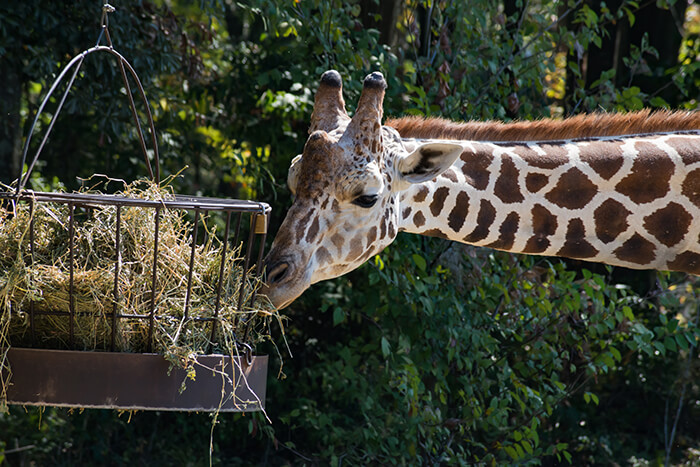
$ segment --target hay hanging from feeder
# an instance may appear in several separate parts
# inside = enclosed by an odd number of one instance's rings
[[[242,343],[251,346],[269,338],[269,327],[273,319],[281,324],[279,316],[266,297],[257,294],[250,304],[260,280],[252,274],[243,274],[242,245],[230,245],[225,257],[217,314],[216,309],[221,263],[226,240],[217,237],[217,218],[200,219],[200,242],[192,249],[194,224],[183,209],[159,208],[158,247],[155,287],[153,282],[154,234],[156,227],[155,208],[122,206],[120,225],[117,229],[117,205],[76,207],[73,214],[73,290],[71,295],[70,213],[68,204],[41,202],[6,203],[0,210],[0,348],[11,346],[30,346],[54,349],[111,350],[113,325],[116,321],[114,350],[124,352],[145,352],[151,349],[176,365],[192,371],[195,355],[213,352],[236,356]],[[161,201],[175,199],[170,191],[151,182],[142,180],[124,186],[122,195],[129,198]],[[117,230],[120,234],[117,292],[117,319],[113,321]],[[187,282],[191,272],[191,292],[187,298]],[[1,384],[0,407],[4,400],[5,386]],[[33,220],[33,252],[30,239],[30,224]],[[155,320],[146,319],[153,308]],[[6,371],[4,359],[0,358],[1,369]],[[33,314],[33,333],[30,321],[30,308]],[[212,326],[216,327],[212,340]]]

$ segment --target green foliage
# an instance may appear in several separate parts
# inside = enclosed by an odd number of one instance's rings
[[[616,286],[608,275],[567,271],[562,263],[498,253],[464,256],[465,248],[406,236],[400,237],[364,275],[354,274],[350,293],[327,286],[320,302],[327,326],[335,326],[330,346],[320,349],[314,339],[311,352],[318,352],[319,362],[288,376],[306,386],[323,388],[313,399],[301,401],[291,410],[293,433],[313,433],[312,444],[324,447],[318,453],[321,459],[341,458],[356,464],[368,459],[385,464],[506,464],[512,462],[530,463],[549,457],[568,461],[585,451],[577,438],[561,436],[567,431],[554,428],[565,422],[562,401],[588,414],[605,401],[593,390],[583,391],[597,380],[623,371],[623,366],[641,352],[654,358],[662,345],[668,352],[675,348],[677,327],[650,330],[659,312],[650,300],[642,299],[628,287]],[[698,328],[689,323],[681,333],[684,345],[697,338]],[[440,265],[459,260],[461,282],[453,271]],[[342,322],[336,322],[335,311],[345,310]],[[404,449],[396,449],[395,438],[403,441]],[[570,435],[582,427],[567,427]],[[297,435],[288,437],[298,447]],[[370,288],[374,293],[356,293]]]
[[[259,415],[220,415],[213,429],[208,415],[82,412],[14,408],[0,417],[0,455],[15,463],[204,463],[212,440],[214,464],[456,464],[460,465],[559,464],[587,465],[662,462],[666,452],[691,459],[700,437],[696,421],[700,417],[697,354],[699,306],[695,281],[678,275],[652,274],[475,249],[432,239],[400,235],[396,243],[359,270],[337,280],[316,284],[286,311],[290,319],[286,337],[293,359],[271,347],[257,350],[275,357],[280,379],[273,363],[266,404],[272,424]],[[303,148],[318,77],[328,68],[338,68],[345,81],[345,99],[352,112],[365,74],[380,69],[389,81],[384,114],[438,115],[455,119],[530,118],[595,110],[633,110],[644,106],[696,108],[700,77],[698,30],[689,27],[677,63],[665,68],[648,66],[660,55],[648,38],[632,45],[618,66],[588,77],[585,61],[596,60],[596,50],[613,40],[611,24],[637,25],[644,19],[637,1],[622,1],[616,8],[579,1],[508,2],[517,12],[508,14],[500,1],[442,2],[415,0],[400,2],[394,42],[382,44],[376,18],[365,13],[376,2],[345,2],[256,0],[248,2],[120,2],[109,23],[115,45],[134,64],[147,90],[159,130],[164,174],[172,174],[189,165],[177,188],[184,193],[257,198],[273,204],[273,232],[291,199],[284,185],[290,160]],[[53,132],[35,186],[74,185],[74,176],[102,172],[128,179],[145,172],[114,67],[96,60],[88,63]],[[64,5],[36,0],[0,5],[0,58],[22,69],[24,122],[29,120],[60,65],[96,40],[98,15],[92,3]],[[637,78],[662,74],[665,89],[648,87]],[[679,399],[683,405],[673,448],[665,448],[676,418]]]

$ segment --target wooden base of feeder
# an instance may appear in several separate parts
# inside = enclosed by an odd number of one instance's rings
[[[184,370],[174,368],[169,372],[170,364],[160,355],[11,348],[8,356],[12,374],[7,393],[7,402],[11,404],[130,410],[147,410],[249,412],[264,409],[268,356],[254,356],[250,365],[243,358],[214,355],[197,356],[196,380],[186,380],[186,389],[180,394],[181,383],[186,379]]]

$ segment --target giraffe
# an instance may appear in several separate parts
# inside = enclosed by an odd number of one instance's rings
[[[317,91],[308,138],[302,153],[293,160],[288,177],[288,185],[295,198],[266,257],[267,282],[263,289],[275,306],[283,309],[312,284],[350,272],[389,245],[400,231],[444,238],[463,243],[519,253],[567,257],[639,269],[658,269],[700,274],[700,113],[643,111],[629,114],[596,114],[565,119],[515,123],[481,122],[454,123],[439,119],[400,118],[381,124],[386,83],[380,72],[366,76],[357,109],[352,119],[346,114],[340,75],[332,70],[323,74]]]

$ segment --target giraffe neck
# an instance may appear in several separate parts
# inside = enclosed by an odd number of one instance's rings
[[[445,238],[469,244],[522,253],[575,258],[639,269],[674,270],[700,274],[700,132],[673,133],[560,141],[510,143],[460,141],[464,151],[455,164],[439,177],[427,183],[412,186],[400,196],[400,230]],[[408,149],[419,140],[405,140]]]

